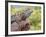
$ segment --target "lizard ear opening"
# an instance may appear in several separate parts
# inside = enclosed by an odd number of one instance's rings
[[[22,16],[22,20],[26,20],[26,17],[24,16]]]

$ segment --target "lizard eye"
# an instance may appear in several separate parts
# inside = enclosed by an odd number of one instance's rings
[[[30,23],[26,23],[26,26],[30,25],[28,24]]]

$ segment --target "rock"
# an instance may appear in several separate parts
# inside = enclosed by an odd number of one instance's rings
[[[20,31],[21,30],[20,25],[15,22],[11,24],[11,31]]]

